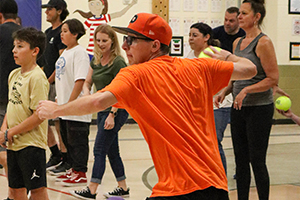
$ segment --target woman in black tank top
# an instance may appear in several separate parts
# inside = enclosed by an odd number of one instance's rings
[[[236,173],[238,196],[238,200],[249,200],[249,191],[251,179],[250,166],[250,162],[253,170],[258,194],[260,200],[269,200],[269,187],[270,183],[268,171],[266,164],[266,158],[269,138],[271,129],[274,110],[272,92],[272,88],[278,84],[279,75],[275,51],[272,42],[269,37],[262,33],[260,27],[265,14],[264,0],[244,0],[240,8],[240,13],[238,17],[240,27],[245,30],[246,36],[242,38],[238,38],[233,44],[233,50],[235,55],[247,58],[253,62],[257,68],[257,75],[249,80],[236,81],[228,86],[224,93],[229,92],[233,92],[234,101],[231,113],[231,129],[236,165]]]

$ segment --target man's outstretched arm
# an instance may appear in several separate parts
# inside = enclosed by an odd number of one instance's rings
[[[211,50],[213,50],[213,53],[209,51],[205,50],[204,49],[204,53],[208,55],[213,58],[221,60],[233,62],[234,64],[234,68],[233,72],[231,76],[231,80],[243,80],[250,79],[256,75],[257,73],[256,66],[249,60],[245,58],[236,56],[228,51],[225,50],[217,51],[214,47],[210,46]]]
[[[103,92],[101,92],[86,96],[79,98],[71,102],[61,105],[57,105],[57,103],[50,101],[40,101],[37,110],[38,115],[40,119],[52,119],[60,116],[79,115],[83,115],[95,113],[105,109],[117,103],[117,99],[116,98],[111,92],[107,91]]]

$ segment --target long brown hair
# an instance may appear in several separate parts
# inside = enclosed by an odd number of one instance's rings
[[[78,12],[81,16],[87,19],[93,16],[94,15],[90,12],[92,11],[86,12],[85,12],[81,10],[78,10],[78,9],[73,12],[74,13]],[[108,10],[108,4],[107,0],[100,0],[103,4],[104,5],[104,9],[103,9],[101,14],[107,14]],[[88,2],[92,1],[93,0],[88,0]]]
[[[120,47],[117,36],[116,32],[114,31],[110,25],[106,24],[100,24],[96,29],[94,35],[94,64],[97,65],[100,63],[102,56],[100,49],[97,43],[96,37],[98,32],[104,33],[108,35],[112,42],[110,50],[111,50],[109,61],[109,64],[107,65],[111,65],[112,64],[114,59],[118,56],[121,56],[121,52]]]

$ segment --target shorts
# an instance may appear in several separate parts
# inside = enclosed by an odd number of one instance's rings
[[[56,91],[55,84],[53,83],[51,84],[50,84],[48,96],[48,100],[55,102],[56,101],[55,97],[56,99]],[[58,121],[59,119],[60,118],[57,118],[49,120],[49,122],[52,121]]]
[[[30,146],[18,151],[7,150],[7,155],[8,175],[9,187],[16,189],[21,188],[26,188],[29,190],[31,190],[43,187],[47,187],[46,174],[46,157],[45,150],[37,147]]]
[[[50,84],[48,98],[48,100],[56,102],[55,101],[56,93],[55,84]]]
[[[2,125],[3,121],[6,111],[7,104],[1,104],[0,102],[0,128]],[[0,145],[0,152],[5,151],[6,151],[6,149]]]

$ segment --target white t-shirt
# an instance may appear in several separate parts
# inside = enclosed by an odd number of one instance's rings
[[[196,58],[197,58],[194,53],[194,50],[191,50],[186,57],[187,58],[191,59]]]
[[[76,81],[79,80],[85,80],[88,73],[89,67],[89,57],[84,48],[78,45],[69,50],[65,49],[59,58],[56,63],[56,69],[55,82],[57,97],[57,102],[59,106],[68,102]],[[81,116],[63,116],[59,118],[66,120],[70,120],[84,122],[91,122],[92,115],[85,115]],[[80,98],[83,93],[81,90],[81,94],[77,97]]]

